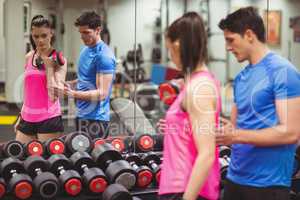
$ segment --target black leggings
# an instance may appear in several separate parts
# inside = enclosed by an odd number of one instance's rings
[[[236,184],[229,180],[225,180],[224,191],[224,196],[221,200],[289,200],[289,188],[281,186],[266,187],[262,188],[247,186]]]
[[[166,194],[162,195],[159,196],[159,200],[181,200],[183,195],[183,193],[174,193],[170,194]],[[208,199],[199,196],[197,199],[198,200],[206,200]]]

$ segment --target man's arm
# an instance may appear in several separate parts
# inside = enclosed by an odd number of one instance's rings
[[[109,94],[109,90],[111,85],[113,81],[113,74],[109,74],[97,73],[96,80],[96,84],[97,88],[94,90],[85,91],[81,91],[77,90],[78,91],[72,90],[70,91],[71,95],[72,96],[76,99],[78,99],[88,101],[100,101],[106,99]]]
[[[272,146],[290,144],[294,144],[298,141],[300,133],[300,124],[298,120],[300,111],[300,97],[295,98],[275,100],[276,110],[279,121],[278,125],[268,128],[257,130],[246,130],[236,129],[231,122],[227,121],[225,126],[222,128],[221,133],[217,135],[217,143],[220,144],[228,145],[236,143],[250,144],[258,146]]]
[[[300,124],[298,120],[300,111],[300,97],[296,98],[279,100],[276,100],[276,109],[279,120],[279,124],[276,126],[259,130],[237,130],[236,140],[235,138],[236,143],[242,143],[251,144],[259,146],[268,146],[290,144],[294,144],[298,142],[300,129]]]

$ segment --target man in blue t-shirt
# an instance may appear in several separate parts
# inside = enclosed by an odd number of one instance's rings
[[[234,92],[234,101],[231,118],[231,121],[224,120],[224,125],[220,128],[216,138],[217,144],[228,145],[232,146],[231,158],[224,190],[224,200],[288,200],[292,174],[295,150],[296,144],[299,137],[300,125],[297,119],[300,112],[300,76],[298,70],[286,59],[270,51],[265,43],[265,30],[262,18],[258,14],[255,8],[251,7],[242,8],[229,15],[219,23],[219,27],[223,30],[226,43],[226,49],[234,54],[238,62],[248,61],[249,63],[235,78],[233,86]]]
[[[115,58],[111,50],[101,39],[100,33],[101,31],[101,20],[99,15],[92,11],[93,12],[84,12],[80,17],[76,19],[75,24],[79,31],[81,38],[85,45],[85,47],[81,50],[78,63],[78,79],[70,82],[69,83],[74,86],[67,87],[65,93],[70,96],[76,99],[77,112],[76,125],[77,130],[89,133],[93,138],[98,137],[106,137],[108,133],[107,129],[110,118],[110,98],[116,63]]]

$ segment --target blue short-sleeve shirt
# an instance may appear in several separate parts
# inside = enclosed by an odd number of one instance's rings
[[[96,89],[96,77],[97,73],[108,74],[115,74],[116,60],[110,48],[102,41],[100,41],[93,47],[85,47],[81,50],[78,63],[78,77],[77,90],[84,91],[92,90]],[[109,94],[107,98],[101,101],[95,102],[89,101],[77,100],[76,104],[77,106],[77,118],[97,120],[108,121],[110,120],[109,115],[110,111],[109,107],[111,91],[112,86],[110,87]]]
[[[275,100],[280,99],[287,99],[300,96],[300,75],[298,71],[289,61],[274,53],[270,52],[258,63],[254,65],[249,65],[237,75],[233,83],[234,93],[234,101],[237,107],[237,119],[236,124],[238,129],[242,129],[257,130],[272,127],[277,125],[279,121],[276,111]],[[270,147],[259,147],[247,144],[234,144],[232,147],[231,161],[227,175],[228,179],[238,184],[258,187],[279,186],[290,186],[294,159],[295,145],[282,145]]]

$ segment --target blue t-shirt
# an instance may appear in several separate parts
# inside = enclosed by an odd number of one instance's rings
[[[296,68],[287,60],[274,53],[270,52],[258,63],[254,65],[249,65],[237,75],[234,81],[234,100],[238,111],[236,124],[238,129],[256,130],[276,126],[279,121],[276,111],[275,99],[286,99],[300,96],[300,75]],[[277,186],[290,186],[293,166],[295,149],[296,145],[284,145],[268,147],[259,147],[247,144],[233,144],[232,149],[231,160],[227,176],[228,179],[238,184],[258,187]]]
[[[106,74],[115,74],[115,69],[116,63],[115,58],[110,48],[102,41],[100,41],[93,47],[85,47],[81,50],[79,59],[78,64],[78,77],[77,90],[83,91],[94,90],[96,89],[96,77],[97,73]],[[109,90],[109,94],[106,99],[97,102],[95,101],[89,101],[77,100],[77,118],[87,119],[109,121],[110,119],[110,107],[109,103],[112,85]]]

